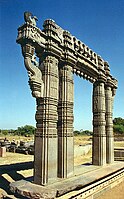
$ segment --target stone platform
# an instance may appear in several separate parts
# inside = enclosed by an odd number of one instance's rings
[[[98,192],[98,189],[102,191],[105,186],[106,189],[108,185],[109,187],[111,183],[117,184],[118,183],[120,179],[124,178],[124,162],[116,162],[111,165],[101,166],[94,166],[89,164],[85,165],[82,165],[75,168],[74,176],[67,179],[63,179],[50,184],[46,186],[40,186],[24,180],[18,181],[15,182],[10,184],[10,190],[15,193],[17,193],[26,198],[34,198],[36,199],[45,198],[49,199],[54,198],[60,198],[64,199],[69,198],[78,198],[78,195],[87,191],[88,190],[90,190],[89,193]],[[79,197],[82,198],[87,198],[85,197]]]

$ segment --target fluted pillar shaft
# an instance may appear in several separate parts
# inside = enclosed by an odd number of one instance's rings
[[[42,71],[42,76],[44,84],[44,94],[43,98],[38,98],[37,101],[36,122],[37,122],[36,126],[37,126],[35,138],[35,148],[34,179],[34,183],[40,184],[44,185],[48,183],[52,180],[57,178],[57,159],[58,141],[57,130],[58,114],[57,110],[58,102],[58,61],[55,57],[49,56],[47,56],[41,65],[40,68]]]
[[[104,81],[100,80],[98,80],[98,81],[94,83],[93,88],[93,145],[92,156],[92,160],[94,165],[105,165],[106,163],[106,142],[105,125],[105,94]]]
[[[74,162],[74,155],[73,136],[73,75],[70,66],[67,65],[62,67],[59,70],[59,96],[58,113],[59,117],[58,124],[58,168],[58,177],[65,178],[73,174]]]
[[[114,144],[113,129],[112,113],[112,110],[113,99],[112,94],[112,89],[110,85],[108,84],[107,83],[105,92],[106,96],[106,160],[108,164],[109,162],[109,164],[114,162]]]

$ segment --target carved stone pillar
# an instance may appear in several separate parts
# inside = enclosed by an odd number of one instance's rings
[[[36,123],[37,128],[35,138],[35,147],[34,178],[34,183],[40,184],[44,185],[57,178],[57,161],[58,141],[57,130],[58,114],[57,110],[58,102],[58,61],[55,57],[49,56],[47,56],[44,60],[40,66],[41,72],[42,70],[42,76],[44,84],[44,94],[43,98],[38,98],[37,101],[37,108],[36,117],[37,125]]]
[[[58,152],[58,177],[65,178],[73,174],[74,164],[74,154],[73,135],[73,76],[71,68],[69,65],[65,65],[59,69],[59,99],[58,112],[59,116],[58,125],[58,147],[59,145]]]
[[[114,162],[114,144],[113,129],[112,113],[113,112],[112,110],[113,102],[112,91],[112,87],[111,82],[109,82],[111,83],[107,82],[106,89],[105,88],[106,104],[106,160],[108,164],[109,162],[109,164]]]
[[[24,60],[25,66],[27,70],[29,78],[29,81],[28,81],[32,92],[32,96],[36,98],[44,97],[43,96],[44,84],[42,80],[42,73],[39,67],[39,63],[35,60],[36,56],[35,55],[35,47],[30,43],[26,43],[21,46],[22,48],[22,53],[24,57]]]
[[[105,92],[104,83],[104,79],[100,78],[98,81],[94,83],[93,88],[93,145],[92,156],[92,160],[94,165],[105,165],[106,163],[106,142],[105,125]]]

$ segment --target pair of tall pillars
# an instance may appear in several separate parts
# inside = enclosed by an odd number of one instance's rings
[[[70,176],[73,172],[74,161],[73,130],[73,75],[70,66],[66,64],[62,65],[58,65],[58,59],[50,55],[45,58],[40,66],[40,69],[42,73],[42,77],[44,85],[44,93],[42,98],[37,98],[37,110],[36,114],[37,128],[35,136],[35,148],[34,179],[34,183],[45,185],[51,181],[55,180],[57,177],[64,178]],[[112,101],[113,101],[111,84],[105,83],[106,79],[102,78],[94,83],[93,94],[93,129],[94,133],[93,138],[93,165],[104,165],[107,163],[112,163],[114,160],[113,137],[112,112]]]
[[[114,159],[114,145],[113,131],[112,112],[112,104],[113,102],[112,89],[111,85],[107,83],[105,85],[104,79],[101,79],[94,83],[93,88],[93,133],[94,131],[93,138],[93,150],[92,154],[93,164],[96,165],[104,165],[107,163],[113,163]]]
[[[42,77],[44,84],[44,93],[43,98],[37,98],[36,124],[37,128],[35,136],[35,143],[34,176],[34,183],[44,185],[54,180],[58,177],[64,178],[69,176],[73,171],[73,116],[72,118],[73,113],[73,79],[71,69],[69,66],[64,66],[61,68],[58,67],[58,59],[52,56],[47,56],[44,60],[40,66],[42,73]],[[72,95],[70,98],[70,91]]]

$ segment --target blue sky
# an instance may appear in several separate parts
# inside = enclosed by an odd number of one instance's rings
[[[23,15],[24,11],[30,11],[39,18],[37,26],[42,29],[43,20],[50,18],[55,20],[57,24],[61,26],[64,29],[68,30],[75,36],[82,41],[109,62],[112,75],[118,79],[118,88],[114,105],[114,113],[113,117],[124,117],[124,63],[123,59],[124,55],[124,0],[106,0],[102,1],[98,0],[76,0],[78,1],[70,0],[44,0],[46,1],[38,0],[0,0],[0,74],[0,129],[10,129],[27,124],[35,126],[35,111],[36,107],[35,100],[32,96],[28,84],[28,76],[25,68],[20,46],[16,44],[17,28],[24,23]],[[79,130],[82,129],[92,129],[92,84],[78,77],[74,76],[75,88],[74,87],[75,94],[74,117],[74,128]]]

